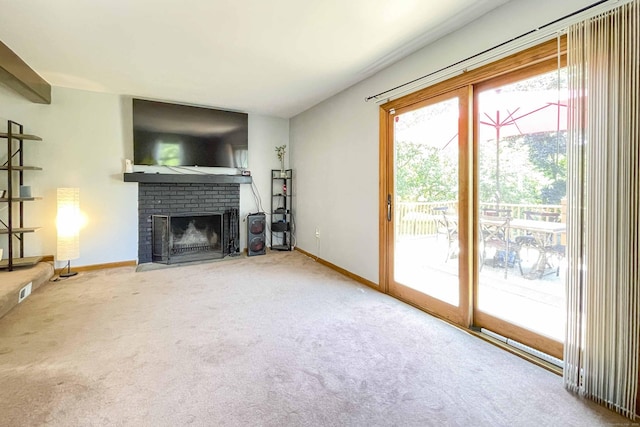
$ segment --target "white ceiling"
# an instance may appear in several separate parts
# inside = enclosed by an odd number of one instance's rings
[[[461,27],[509,0],[157,0],[0,0],[0,39],[52,85],[203,105],[286,118],[294,116],[448,33]]]

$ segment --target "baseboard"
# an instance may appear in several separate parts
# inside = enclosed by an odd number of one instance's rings
[[[326,266],[339,273],[373,289],[380,291],[380,288],[377,284],[338,266],[317,256],[310,253],[298,247],[295,247],[295,251],[296,250],[309,257],[321,264]]]
[[[85,266],[79,266],[75,267],[72,265],[71,269],[76,272],[89,271],[121,267],[137,266],[137,260],[129,260],[127,261],[123,261],[111,263],[98,264]],[[41,261],[54,263],[55,260],[53,255],[43,255]],[[54,270],[54,274],[59,274],[62,270],[66,268],[66,266],[61,268],[57,268]]]
[[[71,269],[72,271],[81,272],[91,271],[105,269],[123,267],[133,267],[137,266],[137,260],[130,260],[128,261],[123,261],[110,263],[98,264],[84,266],[80,266],[74,267],[72,264]],[[54,271],[56,275],[63,271],[66,267],[59,268]]]

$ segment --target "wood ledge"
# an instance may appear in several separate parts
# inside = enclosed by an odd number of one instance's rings
[[[250,184],[252,180],[251,176],[235,175],[205,174],[174,174],[152,173],[124,173],[124,182],[152,183],[183,183],[236,184]]]

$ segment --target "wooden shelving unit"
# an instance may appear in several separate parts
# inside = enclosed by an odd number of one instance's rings
[[[38,171],[42,170],[42,168],[33,166],[14,166],[13,165],[12,170],[19,171],[25,171],[29,170]],[[6,166],[0,166],[0,170],[8,170],[10,169]]]
[[[292,185],[293,171],[289,169],[283,171],[277,170],[271,170],[271,250],[292,251],[292,202],[291,198],[292,194]]]
[[[40,227],[27,227],[24,223],[24,203],[42,199],[38,197],[20,197],[16,190],[24,184],[24,171],[42,171],[40,167],[24,165],[23,141],[43,141],[40,137],[23,133],[23,126],[16,122],[9,120],[6,133],[0,133],[0,139],[6,139],[6,149],[7,159],[0,167],[0,171],[6,171],[6,188],[2,188],[3,184],[0,184],[0,190],[6,191],[4,195],[0,194],[0,203],[7,204],[6,217],[0,216],[0,235],[7,235],[7,253],[5,259],[0,260],[0,269],[6,269],[10,271],[17,267],[31,266],[39,262],[43,257],[24,257],[24,234],[37,231]]]

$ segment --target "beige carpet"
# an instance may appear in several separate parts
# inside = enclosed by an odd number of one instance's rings
[[[356,283],[295,252],[284,252],[220,262],[178,267],[136,273],[132,267],[84,273],[72,279],[43,286],[0,321],[0,424],[4,426],[54,425],[59,426],[218,426],[304,426],[572,426],[631,425],[628,421],[592,403],[578,399],[563,389],[561,378],[387,296]]]

